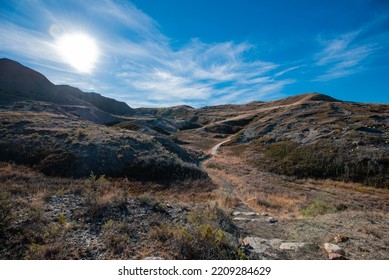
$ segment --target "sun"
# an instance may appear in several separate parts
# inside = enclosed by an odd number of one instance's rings
[[[56,43],[56,47],[62,58],[66,63],[68,63],[78,71],[85,73],[90,73],[94,67],[97,61],[99,53],[98,47],[95,40],[90,36],[86,34],[80,33],[71,33],[62,35],[58,38]]]

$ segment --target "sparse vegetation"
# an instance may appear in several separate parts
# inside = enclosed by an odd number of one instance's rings
[[[209,163],[205,166],[208,168],[215,169],[220,169],[220,168],[217,164],[213,163]]]
[[[60,87],[75,100],[76,104],[67,104],[58,93],[59,103],[53,103],[52,96],[41,96],[43,100],[12,100],[12,92],[7,93],[10,103],[2,105],[0,113],[0,259],[139,259],[150,256],[158,256],[168,259],[200,259],[327,258],[317,251],[279,252],[278,240],[309,242],[319,245],[334,240],[334,235],[349,235],[342,239],[348,256],[355,259],[389,259],[388,230],[389,169],[388,106],[340,102],[324,95],[308,94],[272,102],[214,106],[196,109],[185,106],[162,109],[131,109],[125,104],[88,94],[89,98],[75,97],[72,88]],[[249,236],[259,238],[261,250],[272,241],[269,254],[252,254],[251,243],[244,240]],[[212,147],[230,138],[214,157],[208,154]],[[24,92],[17,90],[20,99]],[[80,108],[77,98],[83,99]]]
[[[131,235],[135,234],[133,233],[129,224],[130,221],[117,221],[109,220],[102,226],[102,238],[105,248],[108,252],[109,258],[125,258],[132,254],[131,253],[132,249],[129,243],[131,242]]]
[[[260,142],[256,145],[255,151],[260,153],[264,156],[253,163],[258,166],[277,173],[302,178],[328,178],[348,181],[361,182],[367,184],[385,188],[389,187],[386,177],[389,169],[389,162],[378,153],[380,152],[373,150],[369,151],[367,150],[361,151],[338,147],[328,142],[321,142],[309,145],[301,145],[292,141],[283,141],[270,144],[264,144]]]
[[[236,230],[227,214],[222,209],[215,207],[210,208],[193,210],[187,217],[188,223],[186,226],[180,225],[173,226],[166,224],[156,227],[151,231],[150,236],[168,244],[171,246],[175,258],[182,259],[239,259],[244,258],[244,254],[237,249],[237,243],[231,240],[235,237],[232,235]]]
[[[9,227],[12,221],[13,217],[13,211],[12,207],[13,203],[11,197],[8,192],[0,191],[0,236],[5,233],[5,232]]]
[[[332,213],[336,212],[337,208],[323,201],[319,200],[315,200],[305,208],[300,212],[305,216],[312,216],[323,215],[328,213]]]
[[[77,138],[81,138],[86,136],[86,134],[84,130],[82,129],[77,129],[76,134]]]

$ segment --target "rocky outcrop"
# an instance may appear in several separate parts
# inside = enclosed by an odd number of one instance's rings
[[[345,252],[342,248],[335,244],[329,243],[325,243],[324,245],[324,249],[327,253],[330,260],[339,260],[346,259],[345,256]]]

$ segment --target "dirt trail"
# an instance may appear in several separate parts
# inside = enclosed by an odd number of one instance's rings
[[[232,137],[229,137],[228,139],[221,142],[217,144],[210,150],[210,154],[211,156],[215,156],[219,147],[224,144],[230,141],[231,141]]]
[[[256,259],[304,259],[308,258],[319,259],[323,258],[322,253],[317,250],[317,246],[307,252],[307,250],[284,250],[279,248],[283,242],[290,242],[287,230],[289,221],[285,220],[278,220],[278,217],[272,217],[267,213],[260,213],[255,210],[242,199],[242,194],[239,193],[239,187],[233,182],[224,177],[212,172],[207,173],[215,183],[219,186],[217,190],[218,196],[222,197],[237,198],[239,202],[231,209],[231,217],[235,224],[240,229],[242,244],[246,248],[249,258]],[[229,138],[217,144],[210,149],[210,158],[203,163],[205,163],[218,153],[217,152],[220,146],[230,141],[233,136],[230,136]],[[303,243],[298,243],[302,246],[310,246],[313,244]]]

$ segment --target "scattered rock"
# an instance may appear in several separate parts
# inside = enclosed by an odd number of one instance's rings
[[[283,241],[279,239],[265,239],[260,237],[254,236],[249,236],[243,239],[241,248],[249,258],[258,259],[282,259],[283,253],[279,250],[279,246]]]
[[[270,223],[275,224],[273,223],[279,222],[274,218],[269,216],[269,218],[268,216],[265,220]]]
[[[144,260],[166,260],[164,258],[155,256],[152,256],[144,258]]]
[[[234,220],[232,221],[250,221],[251,219],[243,217],[236,217],[232,219]]]
[[[308,243],[290,242],[285,242],[287,243],[282,243],[279,248],[281,250],[290,250],[297,251],[299,249],[310,247],[315,245],[313,244]]]
[[[330,261],[331,260],[346,260],[345,256],[341,254],[337,253],[331,253],[328,256]]]
[[[335,243],[339,243],[346,242],[349,240],[349,237],[340,235],[335,235],[333,239]]]
[[[279,239],[271,239],[270,238],[269,243],[273,248],[278,249],[283,242],[283,240]]]
[[[248,216],[259,216],[259,214],[254,212],[242,212],[241,215]]]
[[[245,216],[259,216],[259,214],[254,212],[243,212],[235,211],[231,214],[234,216],[242,216],[240,215]]]
[[[325,251],[329,254],[336,253],[334,254],[339,254],[343,256],[345,255],[345,251],[342,248],[335,244],[329,243],[325,243],[324,246]]]
[[[268,240],[263,238],[257,237],[247,237],[243,239],[243,244],[251,249],[256,253],[263,253],[268,249],[269,245],[267,244],[268,242]]]

